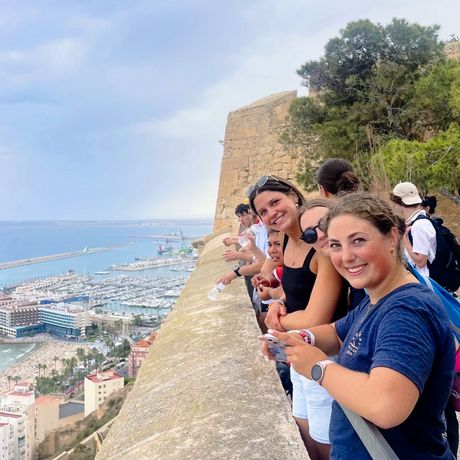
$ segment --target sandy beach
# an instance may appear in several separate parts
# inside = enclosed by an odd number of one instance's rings
[[[81,347],[89,351],[89,347],[83,345],[78,343],[73,343],[56,340],[47,336],[45,339],[35,337],[33,341],[36,345],[35,348],[22,359],[6,370],[0,373],[0,395],[5,393],[14,386],[14,381],[11,381],[9,385],[7,375],[21,377],[21,382],[34,383],[36,374],[38,374],[38,364],[46,364],[46,370],[41,372],[42,376],[44,371],[47,376],[55,366],[54,356],[60,358],[56,363],[56,370],[61,371],[61,359],[65,358],[68,359],[77,355],[77,348]]]

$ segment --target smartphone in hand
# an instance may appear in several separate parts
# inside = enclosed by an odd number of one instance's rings
[[[270,334],[266,333],[263,337],[267,343],[269,349],[276,361],[286,362],[287,360],[285,349],[285,344],[274,336]]]

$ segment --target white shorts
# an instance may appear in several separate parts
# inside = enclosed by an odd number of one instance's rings
[[[297,418],[308,420],[309,428],[310,437],[319,443],[330,444],[329,437],[329,429],[331,414],[331,410],[333,399],[327,391],[322,386],[300,374],[291,365],[291,379],[293,387],[292,406],[293,416]]]

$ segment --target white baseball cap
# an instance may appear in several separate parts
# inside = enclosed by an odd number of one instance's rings
[[[406,205],[411,205],[418,204],[422,203],[422,200],[415,185],[409,182],[401,182],[395,186],[392,193],[396,196],[400,198],[402,202]]]

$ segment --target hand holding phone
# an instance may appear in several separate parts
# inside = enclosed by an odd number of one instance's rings
[[[287,362],[287,359],[285,351],[285,344],[281,341],[272,335],[268,333],[263,335],[266,342],[271,353],[276,361]]]

